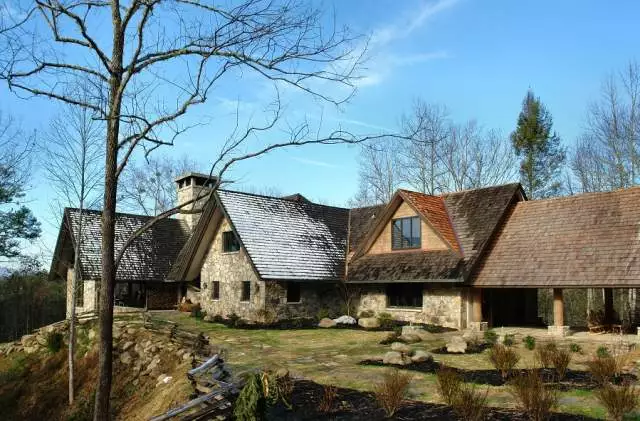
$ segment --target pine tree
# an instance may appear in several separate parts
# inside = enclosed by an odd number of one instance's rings
[[[24,195],[23,187],[15,176],[16,172],[12,167],[3,162],[0,162],[0,256],[12,258],[20,256],[19,245],[19,240],[31,240],[37,238],[40,233],[40,225],[28,208],[18,202]]]
[[[521,182],[527,195],[531,199],[536,199],[557,196],[561,191],[561,174],[566,158],[566,150],[562,147],[560,138],[552,129],[553,121],[551,115],[539,98],[534,95],[533,91],[529,90],[524,98],[521,111],[519,115],[516,130],[511,133],[511,140],[517,156],[521,159],[520,172]]]

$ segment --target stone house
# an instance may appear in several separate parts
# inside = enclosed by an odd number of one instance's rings
[[[130,297],[135,290],[141,308],[173,308],[183,297],[200,303],[206,314],[226,316],[233,314],[256,321],[345,313],[347,301],[355,312],[390,313],[395,319],[436,324],[456,328],[540,324],[538,290],[553,288],[555,313],[551,330],[557,334],[565,332],[563,288],[634,288],[640,285],[640,234],[640,188],[560,199],[528,201],[518,183],[434,196],[399,189],[388,204],[352,209],[315,204],[298,194],[285,197],[272,197],[219,189],[212,193],[207,176],[191,172],[178,178],[178,200],[183,202],[201,195],[197,213],[188,212],[158,224],[128,250],[118,271],[118,287]],[[88,242],[83,241],[82,272],[85,299],[81,311],[94,309],[95,281],[99,275],[99,213],[91,216]],[[68,279],[72,272],[75,210],[67,209],[61,228],[51,273]],[[120,241],[146,220],[142,216],[117,214]],[[610,313],[610,299],[604,305]]]

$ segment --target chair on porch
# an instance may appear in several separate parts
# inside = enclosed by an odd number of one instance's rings
[[[606,333],[607,329],[604,318],[604,312],[601,310],[592,310],[588,312],[587,322],[587,326],[590,333],[598,334],[602,334]]]

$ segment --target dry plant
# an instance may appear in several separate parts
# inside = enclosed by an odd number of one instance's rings
[[[374,389],[375,396],[378,403],[385,412],[388,417],[392,417],[399,408],[406,396],[411,380],[411,376],[396,369],[391,369],[385,373],[382,382],[378,383]]]
[[[439,393],[445,403],[451,406],[453,405],[457,394],[461,388],[461,380],[456,371],[451,368],[442,366],[436,373],[436,377]]]
[[[554,367],[554,359],[553,357],[557,350],[557,346],[555,342],[548,342],[536,348],[536,359],[540,366],[544,368]]]
[[[611,419],[618,421],[622,421],[625,415],[630,413],[638,407],[639,402],[638,393],[635,387],[628,382],[624,382],[621,386],[615,386],[608,383],[605,383],[602,388],[595,391],[595,395],[598,400],[606,409]]]
[[[333,409],[334,404],[337,394],[337,388],[332,385],[323,385],[323,393],[321,401],[320,401],[318,409],[323,413],[330,413]]]
[[[571,360],[571,353],[567,350],[560,349],[556,349],[551,355],[552,363],[557,375],[559,382],[564,378],[569,364]]]
[[[520,374],[510,381],[509,386],[510,393],[516,398],[521,408],[532,421],[543,421],[549,419],[552,410],[557,404],[558,398],[555,390],[545,387],[544,383],[537,370],[533,369]]]
[[[487,403],[488,387],[483,393],[478,390],[472,385],[465,385],[456,392],[452,405],[455,413],[457,414],[459,418],[465,421],[480,421],[485,418],[488,410]]]
[[[624,366],[627,364],[629,356],[625,354],[614,356],[595,357],[586,363],[588,370],[595,382],[601,385],[609,382],[614,378],[620,375]]]
[[[516,351],[503,345],[497,344],[491,348],[489,355],[489,359],[496,369],[500,372],[503,379],[506,379],[509,374],[517,364],[520,358]]]

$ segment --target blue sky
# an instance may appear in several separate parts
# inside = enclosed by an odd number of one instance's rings
[[[554,117],[555,129],[568,147],[572,145],[581,128],[587,104],[597,98],[601,82],[608,73],[621,69],[629,60],[640,59],[640,1],[514,1],[510,0],[374,1],[354,1],[336,0],[324,2],[336,10],[338,20],[349,25],[354,31],[371,35],[370,54],[356,97],[338,110],[299,95],[289,99],[286,111],[291,118],[323,119],[323,126],[328,129],[339,125],[360,133],[372,133],[382,129],[395,130],[403,112],[407,112],[415,98],[446,105],[455,120],[476,119],[483,127],[499,129],[506,135],[513,130],[523,96],[529,87],[540,96]],[[246,185],[277,188],[284,193],[300,192],[313,199],[342,206],[357,189],[357,147],[323,146],[282,151],[238,166],[231,175]],[[191,131],[162,153],[189,156],[204,165],[216,155],[216,145],[229,129],[233,109],[245,107],[255,116],[264,106],[265,95],[258,82],[245,74],[244,79],[230,79],[208,104],[201,107],[198,112],[211,118],[211,124]],[[0,109],[18,118],[26,130],[44,130],[56,108],[45,100],[20,100],[1,87],[0,92]],[[52,220],[48,203],[51,197],[41,173],[36,171],[28,197],[30,205],[43,223],[45,233],[39,246],[45,250],[53,246],[57,230],[47,222]]]

